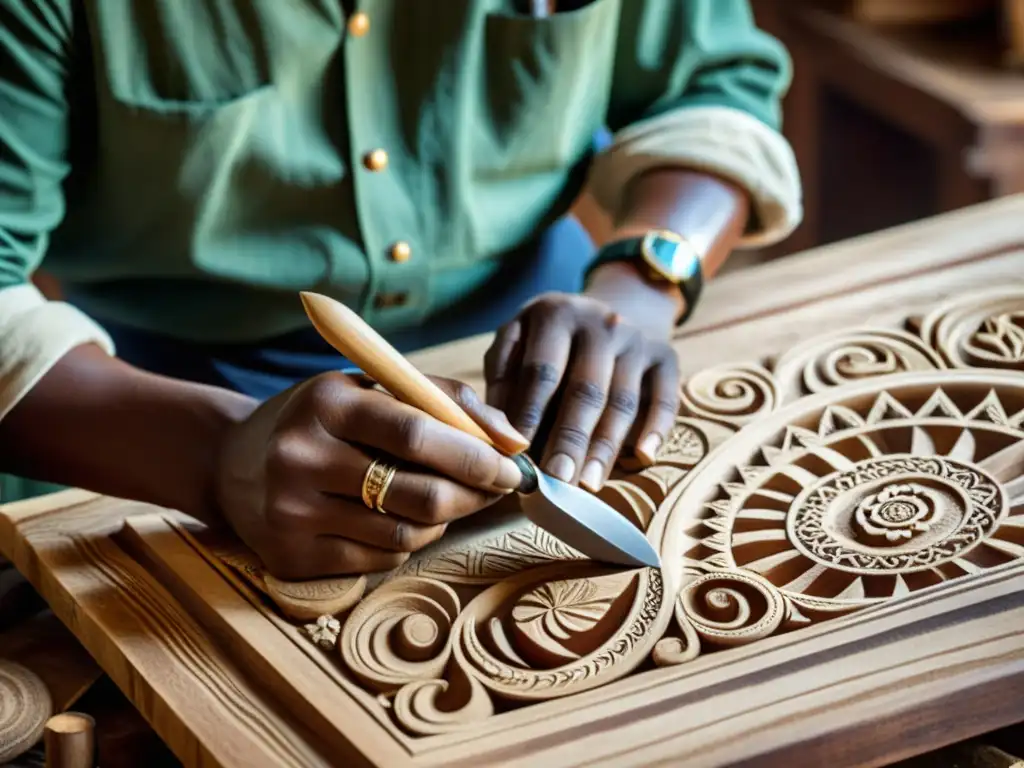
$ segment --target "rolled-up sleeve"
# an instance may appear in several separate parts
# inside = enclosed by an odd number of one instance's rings
[[[7,414],[65,353],[80,344],[96,343],[112,354],[113,344],[102,328],[69,304],[47,301],[30,282],[31,275],[43,260],[50,232],[60,223],[64,210],[63,182],[67,174],[67,137],[69,110],[66,92],[72,25],[71,0],[1,0],[0,5],[0,418]]]
[[[791,61],[783,45],[755,25],[748,0],[631,0],[623,3],[608,125],[614,133],[614,142],[595,159],[589,187],[597,201],[610,212],[619,211],[622,191],[634,177],[656,167],[676,167],[708,172],[737,183],[750,194],[753,212],[741,246],[767,245],[783,239],[801,222],[802,210],[800,179],[792,149],[780,133],[781,101],[791,81]]]

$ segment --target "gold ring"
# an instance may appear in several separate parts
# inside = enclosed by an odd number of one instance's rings
[[[365,473],[362,481],[361,494],[364,505],[371,510],[377,509],[378,500],[386,481],[390,483],[389,475],[393,475],[395,468],[378,459],[374,459],[370,464]]]
[[[387,473],[384,478],[379,491],[377,494],[375,506],[377,511],[382,514],[388,514],[383,506],[386,495],[397,471],[397,467],[390,464],[387,468]]]

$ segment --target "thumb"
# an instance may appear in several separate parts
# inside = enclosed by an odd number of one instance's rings
[[[486,432],[499,451],[507,455],[514,455],[525,451],[530,445],[529,441],[513,427],[506,416],[501,410],[485,404],[479,397],[473,388],[467,384],[449,379],[437,377],[430,378]]]

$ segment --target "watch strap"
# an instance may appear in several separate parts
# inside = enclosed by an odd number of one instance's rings
[[[601,248],[587,270],[588,277],[593,270],[602,265],[617,262],[630,263],[644,271],[652,282],[673,283],[679,287],[685,302],[684,310],[676,322],[677,326],[683,324],[691,315],[703,291],[703,271],[699,257],[693,252],[690,262],[681,269],[679,279],[670,280],[660,271],[653,268],[644,256],[644,245],[645,237],[634,237],[611,242]]]

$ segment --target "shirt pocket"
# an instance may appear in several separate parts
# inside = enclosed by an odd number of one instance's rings
[[[104,193],[112,203],[112,211],[133,210],[132,218],[141,224],[149,219],[149,215],[197,217],[199,206],[209,202],[209,194],[219,187],[224,191],[234,185],[233,175],[250,155],[258,127],[265,122],[273,91],[273,86],[263,86],[241,96],[218,101],[187,101],[149,97],[125,101],[116,99],[100,108],[101,135],[99,167],[103,169],[102,179],[106,182]]]
[[[603,123],[609,100],[621,0],[595,0],[581,8],[538,18],[490,12],[484,19],[482,96],[476,160],[478,175],[522,175],[554,171],[571,166],[588,151],[595,132]]]
[[[307,129],[298,110],[272,86],[263,86],[239,97],[217,102],[154,100],[108,104],[104,111],[100,161],[103,229],[124,247],[149,254],[155,247],[163,253],[162,274],[193,274],[196,267],[225,279],[276,285],[281,273],[282,241],[286,239],[274,226],[286,221],[296,229],[326,219],[337,205],[337,191],[325,165],[317,136]],[[284,250],[289,253],[289,274],[302,286],[322,278],[327,263],[324,249],[314,244],[293,241]]]

